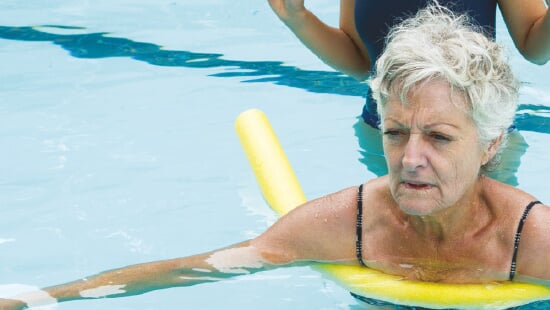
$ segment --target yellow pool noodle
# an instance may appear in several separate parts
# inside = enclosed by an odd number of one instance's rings
[[[454,308],[461,309],[500,309],[512,307],[550,298],[550,288],[540,285],[511,282],[502,282],[486,284],[447,284],[404,280],[399,277],[386,274],[365,267],[318,263],[315,267],[344,288],[359,295],[398,304],[436,309]],[[271,208],[281,215],[306,202],[306,198],[287,158],[265,114],[261,110],[253,109],[241,113],[237,118],[235,124],[236,130],[243,148],[259,185],[264,198]]]

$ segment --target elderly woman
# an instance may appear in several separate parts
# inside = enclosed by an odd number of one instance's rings
[[[453,283],[476,283],[508,280],[543,283],[550,286],[550,209],[528,193],[488,178],[482,174],[496,163],[499,151],[503,145],[516,108],[518,84],[504,58],[501,47],[470,26],[464,16],[455,17],[442,7],[431,6],[393,29],[385,51],[377,63],[376,75],[371,84],[382,122],[383,143],[389,174],[306,203],[283,217],[258,237],[226,248],[193,256],[130,266],[102,273],[82,280],[45,289],[46,297],[21,296],[19,304],[38,302],[34,298],[50,298],[53,302],[102,296],[113,297],[131,295],[168,287],[193,285],[232,276],[285,266],[321,261],[364,266],[409,279]]]

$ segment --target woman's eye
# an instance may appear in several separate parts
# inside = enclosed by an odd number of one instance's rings
[[[400,130],[395,129],[391,129],[383,132],[384,137],[388,142],[395,143],[400,143],[406,139],[407,139],[407,132]]]
[[[445,135],[437,133],[432,133],[431,136],[434,140],[441,141],[450,141],[451,139]]]
[[[397,136],[401,134],[402,132],[398,130],[388,130],[384,132],[384,135],[391,136]]]

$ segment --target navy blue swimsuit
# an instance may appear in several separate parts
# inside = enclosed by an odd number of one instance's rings
[[[355,0],[355,20],[357,31],[369,54],[371,60],[377,60],[383,51],[386,35],[391,27],[408,17],[413,15],[419,10],[427,6],[430,0],[388,0],[384,1],[376,0]],[[439,0],[440,4],[459,14],[465,13],[472,17],[472,21],[483,27],[490,36],[494,37],[495,33],[495,25],[497,0]],[[376,112],[376,105],[370,94],[370,89],[366,95],[367,100],[362,115],[365,122],[377,129],[379,123],[378,116]]]

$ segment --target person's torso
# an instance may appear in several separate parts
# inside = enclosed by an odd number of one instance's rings
[[[400,21],[414,14],[419,10],[425,7],[431,1],[425,0],[390,0],[386,1],[370,0],[355,0],[355,20],[357,31],[368,51],[371,59],[376,60],[383,51],[385,38],[390,28]],[[497,0],[440,0],[439,3],[444,6],[459,14],[466,13],[471,16],[473,21],[484,28],[492,36],[494,36],[495,30],[496,10]]]

